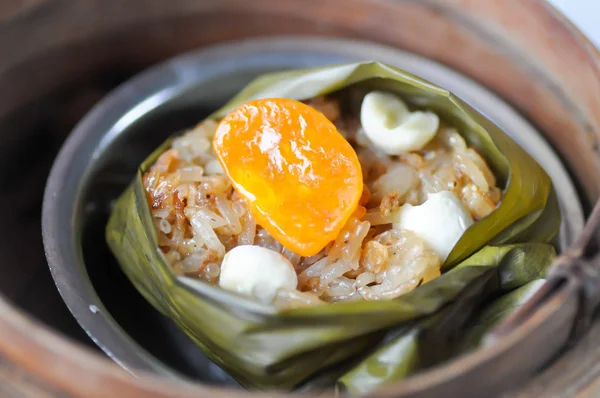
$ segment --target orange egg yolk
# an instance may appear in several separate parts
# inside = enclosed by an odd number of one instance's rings
[[[315,255],[335,238],[357,207],[363,188],[361,165],[353,148],[337,130],[334,124],[314,108],[295,100],[280,98],[252,100],[235,109],[221,121],[214,136],[213,147],[220,162],[236,190],[240,194],[257,223],[288,249],[303,256]]]

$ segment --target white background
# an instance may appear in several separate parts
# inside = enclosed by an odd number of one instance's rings
[[[595,43],[597,47],[600,47],[600,0],[547,0],[557,8],[577,25],[579,29],[591,39]]]

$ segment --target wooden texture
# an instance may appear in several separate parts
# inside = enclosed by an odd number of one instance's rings
[[[109,396],[148,397],[234,397],[247,395],[162,380],[150,375],[137,380],[95,352],[61,303],[46,269],[39,239],[31,247],[19,244],[39,234],[38,206],[44,179],[54,151],[76,121],[94,101],[119,82],[151,64],[193,48],[234,39],[277,34],[314,34],[358,38],[399,47],[436,59],[476,79],[510,101],[540,128],[567,161],[589,204],[600,197],[600,56],[578,31],[541,0],[391,0],[303,0],[228,0],[180,1],[148,0],[112,1],[19,0],[0,3],[0,153],[0,185],[4,190],[0,205],[19,203],[20,212],[6,215],[0,229],[0,268],[3,272],[0,289],[6,299],[0,299],[0,397],[98,397]],[[580,342],[546,368],[538,377],[507,396],[542,397],[596,396],[600,391],[600,350],[595,343],[600,337],[600,323],[596,324]],[[24,169],[18,179],[10,172],[35,143],[48,150],[37,155],[45,159],[34,169]],[[54,328],[90,346],[85,347],[22,314],[17,308],[24,309]],[[563,315],[543,320],[568,323],[574,306],[562,306]],[[445,375],[460,374],[467,360],[447,366]],[[432,381],[425,375],[409,386]],[[496,366],[511,366],[508,359]],[[540,325],[544,314],[538,314]]]
[[[587,397],[596,397],[600,396],[600,350],[599,342],[600,338],[600,323],[595,323],[592,328],[566,355],[562,355],[534,380],[530,383],[506,394],[505,397],[516,398],[546,397],[551,398],[564,398],[576,396]]]

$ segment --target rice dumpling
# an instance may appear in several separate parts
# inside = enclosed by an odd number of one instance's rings
[[[411,74],[375,61],[272,73],[257,78],[220,109],[188,131],[174,135],[144,161],[134,179],[116,203],[106,230],[108,245],[134,286],[155,308],[173,320],[207,356],[248,388],[288,390],[309,385],[314,377],[361,392],[401,378],[443,357],[425,358],[426,352],[412,346],[398,354],[398,344],[417,344],[422,331],[444,334],[452,324],[460,330],[492,303],[509,303],[498,298],[541,278],[556,253],[552,243],[560,224],[560,213],[551,180],[537,162],[489,120],[449,92]],[[477,346],[475,340],[461,343],[461,347]],[[382,368],[381,358],[395,357]]]

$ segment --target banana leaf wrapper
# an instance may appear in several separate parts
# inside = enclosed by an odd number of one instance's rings
[[[486,160],[503,188],[503,200],[493,213],[470,227],[456,245],[443,266],[444,273],[438,278],[394,300],[344,303],[281,311],[228,291],[185,277],[175,275],[159,249],[141,176],[169,145],[169,141],[155,151],[141,166],[132,183],[117,201],[107,227],[107,241],[123,270],[137,289],[154,307],[173,320],[213,361],[226,370],[244,386],[261,389],[290,389],[324,369],[370,352],[392,331],[438,312],[453,303],[462,301],[470,286],[490,272],[491,258],[483,258],[474,264],[455,266],[488,244],[499,244],[552,241],[560,225],[560,215],[550,177],[528,154],[486,118],[447,91],[413,75],[377,62],[366,62],[268,74],[252,82],[226,105],[209,117],[217,121],[244,102],[258,98],[283,97],[301,100],[342,91],[381,89],[396,93],[415,108],[425,108],[436,112],[443,120],[457,128],[469,145],[475,147]]]
[[[487,261],[492,275],[485,289],[476,296],[479,301],[465,300],[453,303],[434,315],[421,320],[414,324],[403,328],[389,335],[381,346],[362,359],[360,363],[340,377],[336,390],[357,394],[365,394],[376,390],[389,382],[401,380],[420,370],[436,365],[458,355],[466,353],[478,347],[493,327],[515,311],[529,299],[544,282],[543,276],[546,269],[556,255],[552,245],[533,243],[501,246],[497,247],[489,246],[481,250],[455,268],[468,267]]]

